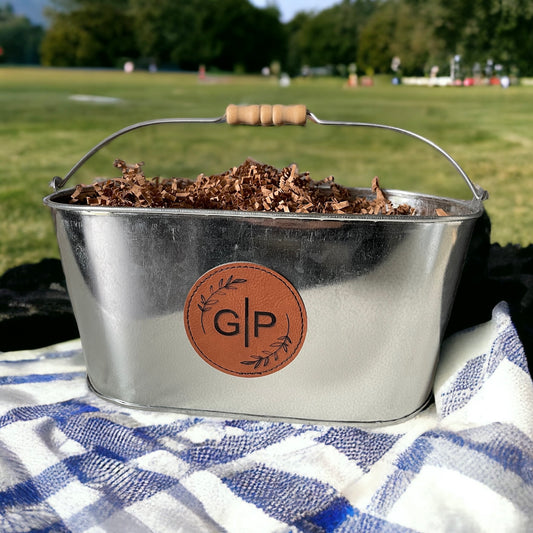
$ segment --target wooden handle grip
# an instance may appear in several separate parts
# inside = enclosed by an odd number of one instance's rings
[[[227,124],[236,125],[236,124],[270,126],[274,125],[278,126],[283,125],[305,125],[307,113],[307,108],[303,105],[292,105],[288,106],[280,105],[246,105],[240,106],[232,104],[227,107],[225,116]]]

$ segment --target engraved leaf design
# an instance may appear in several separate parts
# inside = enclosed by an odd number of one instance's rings
[[[200,299],[203,305],[197,304],[202,314],[200,318],[202,330],[205,335],[204,318],[204,314],[212,309],[212,306],[219,302],[219,300],[214,298],[215,294],[218,297],[227,295],[226,294],[225,290],[230,289],[236,289],[231,285],[240,283],[244,283],[248,280],[240,278],[233,278],[233,275],[230,275],[226,282],[223,277],[218,280],[218,288],[216,288],[212,285],[209,286],[210,294],[207,299],[203,294],[200,295]]]
[[[278,359],[278,354],[281,349],[286,353],[288,353],[288,345],[293,343],[289,336],[290,326],[290,321],[288,315],[286,315],[287,323],[287,333],[279,338],[268,346],[275,349],[274,351],[262,350],[263,356],[253,355],[249,356],[255,360],[241,361],[241,364],[249,365],[253,365],[255,370],[263,363],[263,367],[267,367],[272,357],[276,362]]]

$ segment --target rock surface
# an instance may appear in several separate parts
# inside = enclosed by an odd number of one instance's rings
[[[446,333],[446,337],[455,332],[490,320],[493,308],[501,301],[506,301],[509,306],[512,319],[525,349],[530,371],[533,371],[533,243],[526,247],[510,244],[503,246],[496,243],[490,244],[490,220],[486,214],[478,222],[471,241]]]
[[[8,270],[0,278],[0,352],[7,351],[42,347],[78,337],[79,335],[70,300],[66,288],[64,275],[60,261],[56,259],[44,259],[38,263],[21,265]]]

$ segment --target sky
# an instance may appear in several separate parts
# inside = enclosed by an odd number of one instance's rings
[[[281,18],[282,22],[287,22],[291,20],[298,11],[313,11],[318,12],[337,4],[342,0],[250,0],[250,2],[258,7],[263,8],[270,4],[274,3],[279,9],[281,13]]]

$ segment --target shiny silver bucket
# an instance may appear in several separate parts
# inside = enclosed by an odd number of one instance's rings
[[[127,406],[229,416],[337,423],[389,422],[407,417],[422,409],[429,399],[440,346],[475,221],[481,214],[486,193],[470,181],[449,155],[436,147],[459,171],[474,195],[469,201],[387,190],[392,203],[410,203],[422,216],[282,214],[176,209],[109,208],[73,205],[65,202],[73,190],[59,190],[77,167],[64,179],[55,178],[56,192],[43,199],[53,215],[66,280],[79,329],[91,388],[99,395]],[[299,122],[283,111],[279,122]],[[353,189],[358,196],[372,196],[370,189]],[[327,124],[305,110],[305,120],[311,120]],[[233,109],[214,121],[230,121]],[[435,208],[443,208],[449,216],[434,216]],[[217,347],[233,361],[218,359]],[[240,115],[236,122],[257,123]],[[343,125],[386,126],[339,122]],[[392,128],[427,142],[417,135]]]

